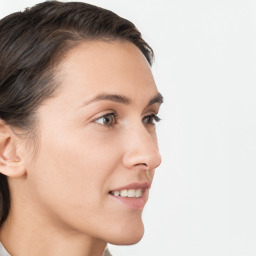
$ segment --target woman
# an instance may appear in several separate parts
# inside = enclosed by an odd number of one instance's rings
[[[0,141],[1,220],[0,240],[6,255],[18,256],[27,255],[39,256],[73,255],[78,256],[95,255],[107,255],[105,248],[107,243],[125,245],[137,243],[143,237],[144,229],[141,217],[143,208],[147,200],[155,169],[161,163],[154,124],[159,121],[157,114],[163,99],[156,87],[150,68],[153,57],[152,50],[132,23],[107,10],[83,3],[44,2],[22,12],[12,14],[0,21]]]

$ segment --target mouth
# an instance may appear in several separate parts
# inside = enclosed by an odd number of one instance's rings
[[[111,191],[109,192],[111,195],[123,197],[135,198],[139,198],[142,197],[143,191],[142,189],[124,189],[120,191],[116,190],[117,191]]]
[[[133,209],[143,209],[147,201],[148,197],[148,193],[147,193],[150,187],[151,186],[147,183],[133,183],[123,187],[119,188],[109,191],[109,195],[126,206]]]

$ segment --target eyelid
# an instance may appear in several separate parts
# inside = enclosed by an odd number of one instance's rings
[[[117,115],[116,111],[113,110],[113,109],[110,109],[106,110],[100,111],[96,114],[94,114],[91,118],[92,121],[94,121],[100,118],[113,113],[113,114]]]

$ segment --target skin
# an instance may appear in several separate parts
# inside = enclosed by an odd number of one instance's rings
[[[144,228],[141,216],[143,209],[132,209],[110,196],[109,191],[134,182],[143,182],[152,183],[155,169],[162,161],[158,150],[155,123],[151,115],[157,115],[160,105],[160,100],[148,106],[150,100],[159,95],[149,66],[145,58],[138,48],[131,43],[117,41],[107,42],[95,41],[81,44],[69,52],[68,57],[60,64],[56,78],[61,87],[56,96],[45,101],[38,109],[38,148],[35,155],[31,154],[31,145],[13,133],[13,130],[2,122],[0,126],[0,162],[1,172],[7,175],[13,198],[10,215],[0,231],[0,239],[8,251],[14,256],[32,255],[37,256],[75,255],[80,256],[93,255],[98,256],[102,254],[107,242],[114,244],[135,244],[143,237]],[[113,98],[90,101],[96,96],[104,93],[124,96],[127,102],[116,102]]]

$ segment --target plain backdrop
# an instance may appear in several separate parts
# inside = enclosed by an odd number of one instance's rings
[[[143,215],[146,230],[145,235],[141,242],[133,246],[109,246],[115,256],[156,256],[256,256],[256,97],[256,0],[131,0],[127,1],[109,0],[88,0],[87,2],[107,8],[134,22],[155,52],[156,57],[153,69],[157,86],[166,99],[160,114],[162,121],[158,127],[159,143],[163,158],[162,166],[157,170],[149,201]],[[0,0],[0,17],[40,2],[37,0]]]

